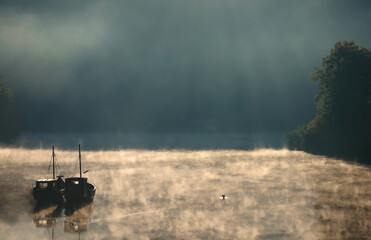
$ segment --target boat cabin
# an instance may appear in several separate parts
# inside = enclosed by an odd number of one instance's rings
[[[42,189],[46,189],[55,188],[57,184],[57,180],[55,179],[40,179],[36,181],[36,188]]]
[[[86,198],[88,195],[87,178],[74,177],[72,178],[67,178],[65,179],[66,189],[66,197],[75,199],[82,198]]]
[[[58,176],[58,179],[40,179],[36,181],[36,185],[33,190],[33,194],[35,199],[38,201],[57,201],[61,199],[63,195],[64,190],[64,186],[65,184],[62,178],[62,176]]]
[[[59,189],[63,189],[64,187],[64,182],[62,178],[64,176],[58,176],[58,179],[40,179],[36,181],[36,188],[41,190],[42,189],[52,189],[56,188]]]
[[[58,180],[55,179],[40,179],[36,181],[36,188],[41,189],[54,189],[56,185],[56,181]]]

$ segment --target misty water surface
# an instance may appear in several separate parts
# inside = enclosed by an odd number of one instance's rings
[[[341,239],[368,239],[370,232],[371,186],[371,171],[368,167],[293,151],[264,149],[250,151],[238,150],[133,150],[107,151],[83,151],[83,170],[90,169],[86,176],[98,187],[94,203],[77,211],[71,216],[65,216],[64,210],[52,207],[35,212],[31,191],[35,179],[52,176],[47,172],[51,154],[50,149],[18,149],[2,148],[0,152],[0,235],[2,239],[51,239],[54,233],[54,239],[136,239]],[[69,176],[77,173],[77,151],[56,150],[57,158],[60,168],[59,173]],[[229,199],[222,200],[218,198],[224,193]]]

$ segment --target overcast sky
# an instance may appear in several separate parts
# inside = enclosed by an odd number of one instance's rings
[[[315,115],[313,99],[317,84],[309,82],[310,76],[337,41],[354,39],[358,45],[369,48],[371,44],[371,33],[368,28],[371,21],[371,1],[314,0],[310,1],[226,0],[175,0],[87,1],[10,1],[0,1],[0,73],[5,84],[13,89],[16,101],[22,113],[25,130],[44,131],[108,130],[133,131],[192,131],[206,130],[219,131],[285,131],[306,123]]]

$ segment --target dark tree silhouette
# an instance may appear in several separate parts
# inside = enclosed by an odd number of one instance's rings
[[[371,163],[370,157],[371,151],[371,49],[369,49],[357,46],[353,41],[345,41],[336,43],[330,54],[323,59],[322,67],[318,67],[312,77],[312,81],[317,81],[319,85],[319,90],[314,99],[316,104],[317,112],[315,118],[308,124],[288,134],[287,139],[288,148],[302,150],[316,154],[320,154]]]
[[[5,87],[2,81],[0,79],[0,142],[9,143],[17,137],[20,133],[20,124],[19,115],[13,100],[13,93],[10,89]]]

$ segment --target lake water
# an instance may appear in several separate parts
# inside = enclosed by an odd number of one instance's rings
[[[32,187],[36,179],[50,177],[52,172],[47,170],[51,157],[51,149],[1,148],[0,153],[0,239],[192,239],[370,239],[371,231],[371,172],[369,167],[294,151],[266,149],[248,150],[129,150],[83,151],[83,170],[90,170],[86,175],[97,187],[96,197],[93,203],[76,211],[70,216],[66,216],[64,210],[53,206],[35,211],[35,203],[32,198]],[[56,154],[59,165],[58,172],[68,177],[78,173],[78,152],[57,149]],[[229,199],[219,199],[224,193]]]

